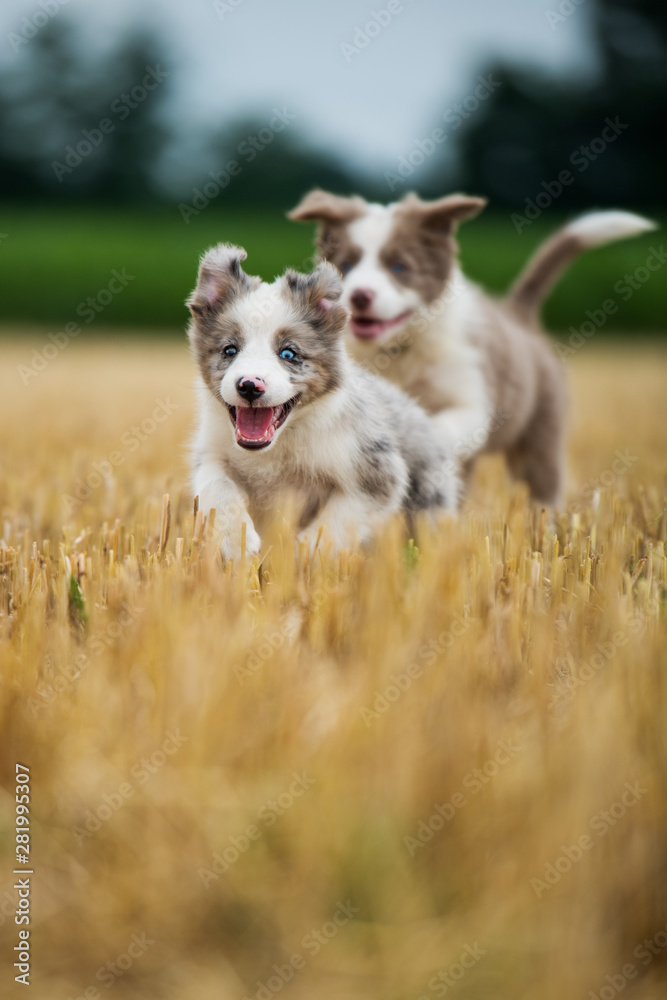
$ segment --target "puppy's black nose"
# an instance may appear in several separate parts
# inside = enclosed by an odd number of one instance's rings
[[[369,307],[373,301],[374,295],[373,290],[362,288],[360,288],[353,291],[350,297],[350,301],[353,306],[358,309],[365,309]]]
[[[266,387],[264,382],[261,378],[253,377],[243,377],[238,380],[236,388],[240,396],[252,403],[256,399],[260,397],[265,391]]]

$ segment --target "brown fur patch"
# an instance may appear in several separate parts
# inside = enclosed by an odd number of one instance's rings
[[[297,221],[315,221],[335,223],[348,223],[366,213],[366,203],[364,199],[358,196],[348,197],[339,196],[320,189],[315,189],[306,195],[298,205],[287,215],[291,219]]]
[[[340,387],[342,380],[342,350],[340,342],[340,330],[322,321],[320,316],[305,316],[302,321],[276,331],[274,335],[274,346],[277,355],[283,347],[290,347],[296,350],[297,360],[283,362],[290,382],[294,387],[294,395],[299,397],[302,404],[310,402]]]
[[[380,261],[389,270],[394,263],[401,263],[406,269],[398,274],[391,273],[392,278],[398,283],[415,290],[426,304],[432,302],[442,294],[446,285],[457,248],[456,241],[449,233],[424,227],[421,215],[408,209],[401,209],[396,215],[396,220],[389,238],[380,253]]]
[[[564,442],[566,426],[566,392],[563,368],[545,335],[523,322],[501,302],[497,302],[478,291],[477,311],[478,321],[471,333],[471,342],[480,348],[485,378],[493,412],[492,427],[484,450],[488,452],[506,451],[512,473],[528,482],[533,496],[541,502],[556,505],[562,497],[564,473]]]
[[[238,323],[229,320],[222,314],[215,316],[202,318],[194,316],[188,332],[192,353],[204,381],[215,398],[220,398],[220,383],[228,367],[236,358],[226,357],[223,352],[225,345],[230,344],[243,348],[243,333]]]
[[[487,202],[482,199],[456,194],[430,202],[423,201],[411,192],[402,199],[396,213],[396,222],[389,239],[380,254],[380,260],[388,270],[395,263],[401,263],[406,270],[392,276],[398,283],[415,290],[426,303],[434,302],[444,291],[458,247],[453,235],[459,222],[478,214]]]
[[[425,226],[429,228],[452,232],[458,223],[476,216],[487,204],[486,199],[460,194],[454,194],[432,201],[424,201],[412,192],[405,195],[401,202],[404,209],[421,218]]]
[[[362,253],[361,249],[350,240],[347,228],[348,224],[366,213],[368,204],[359,196],[349,197],[339,196],[317,189],[308,193],[299,205],[288,214],[289,218],[296,221],[317,221],[319,225],[317,231],[316,242],[320,259],[330,261],[341,271],[358,263]]]
[[[234,297],[256,288],[260,282],[259,278],[245,274],[240,264],[248,256],[243,248],[221,243],[212,247],[202,256],[199,267],[197,285],[186,302],[193,316],[204,317],[216,312],[223,302],[228,302]]]
[[[558,232],[541,247],[530,261],[509,292],[507,302],[522,317],[533,319],[538,312],[543,300],[551,287],[570,262],[580,254],[585,248],[577,236],[564,232]]]
[[[339,387],[342,379],[342,333],[347,320],[347,311],[336,302],[341,297],[342,287],[340,276],[328,262],[320,263],[312,274],[302,274],[288,270],[283,278],[282,293],[295,307],[301,320],[290,327],[289,331],[278,331],[284,339],[284,346],[295,346],[300,360],[296,363],[284,362],[290,371],[290,380],[297,388],[303,402],[307,402]]]
[[[343,273],[356,265],[362,256],[362,251],[360,247],[351,241],[346,224],[321,223],[316,237],[319,257],[332,263]]]

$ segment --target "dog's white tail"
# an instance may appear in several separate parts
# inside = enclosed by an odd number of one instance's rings
[[[508,303],[525,318],[534,318],[549,290],[568,265],[584,250],[643,233],[656,228],[655,223],[638,215],[622,211],[601,211],[588,213],[576,219],[558,231],[541,246],[525,268],[508,294]]]

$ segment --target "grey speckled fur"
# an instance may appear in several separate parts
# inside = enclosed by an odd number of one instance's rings
[[[216,523],[223,530],[222,553],[229,558],[239,555],[241,523],[247,522],[246,551],[258,552],[262,527],[275,510],[277,493],[290,492],[295,499],[304,539],[311,542],[321,525],[334,548],[367,541],[391,514],[402,511],[410,515],[422,511],[455,510],[458,501],[459,482],[454,461],[422,408],[396,387],[363,369],[349,358],[341,341],[348,314],[340,305],[341,281],[334,267],[325,261],[309,276],[289,271],[271,285],[246,276],[239,265],[246,255],[241,249],[220,244],[202,258],[197,286],[189,301],[192,317],[188,335],[199,370],[200,423],[194,446],[193,483],[203,509],[216,508]],[[237,410],[252,407],[280,414],[286,405],[287,417],[267,443],[252,447],[238,434]],[[237,390],[246,378],[260,379],[265,391],[258,400],[249,403]]]

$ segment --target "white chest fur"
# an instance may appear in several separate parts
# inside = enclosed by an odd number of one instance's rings
[[[441,300],[419,311],[414,320],[395,337],[386,341],[366,342],[348,334],[348,347],[355,359],[367,368],[397,384],[432,414],[451,408],[484,411],[488,410],[488,394],[479,349],[470,342],[468,331],[474,314],[473,290],[457,270]]]

